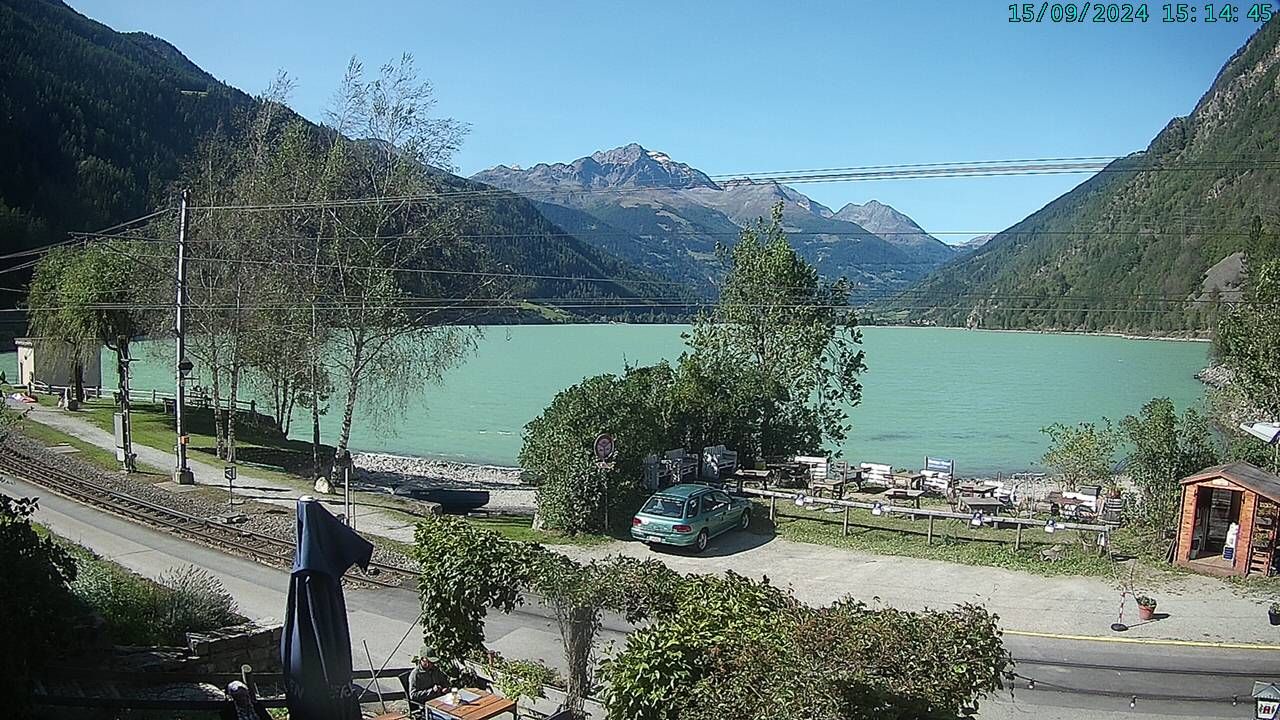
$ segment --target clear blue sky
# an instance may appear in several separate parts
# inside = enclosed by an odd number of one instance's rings
[[[1256,28],[1255,22],[1174,25],[1161,23],[1160,3],[1150,4],[1151,22],[1131,25],[1011,25],[1006,2],[916,2],[668,0],[493,0],[376,2],[220,0],[69,0],[76,9],[119,30],[143,30],[167,39],[214,76],[249,92],[260,92],[280,68],[297,78],[294,109],[317,120],[352,54],[375,66],[408,51],[437,89],[440,111],[473,127],[455,163],[464,176],[493,165],[569,161],[599,149],[635,141],[713,174],[883,164],[1121,154],[1143,148],[1171,117],[1188,113],[1226,60]],[[1081,181],[1081,175],[801,185],[797,189],[834,208],[876,197],[911,215],[929,231],[991,232],[1005,228]]]

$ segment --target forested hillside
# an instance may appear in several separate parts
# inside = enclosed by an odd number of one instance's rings
[[[163,40],[141,33],[120,33],[81,15],[57,0],[0,0],[0,248],[6,253],[44,246],[64,238],[67,231],[92,232],[139,216],[168,203],[183,162],[203,138],[218,129],[234,137],[258,101],[208,74]],[[539,213],[532,203],[513,194],[471,199],[463,231],[487,247],[493,271],[521,274],[507,286],[513,296],[545,299],[606,299],[622,308],[575,308],[575,315],[662,314],[682,308],[646,308],[632,299],[673,294],[657,277],[567,233]],[[442,191],[486,189],[477,183],[442,172],[438,173]],[[15,272],[4,285],[22,285],[26,277]],[[603,281],[565,280],[565,276],[607,279]]]
[[[1231,58],[1189,116],[1172,120],[1145,151],[1115,162],[1109,168],[997,236],[969,256],[942,267],[897,300],[900,316],[919,322],[1001,328],[1046,328],[1180,333],[1201,331],[1213,324],[1216,300],[1238,280],[1215,271],[1207,282],[1206,271],[1237,251],[1245,251],[1274,237],[1280,189],[1280,77],[1280,20],[1270,20]]]

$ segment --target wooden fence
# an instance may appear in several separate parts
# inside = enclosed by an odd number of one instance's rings
[[[743,495],[767,498],[769,502],[769,516],[771,521],[778,517],[777,501],[781,499],[795,503],[797,499],[802,499],[805,505],[821,505],[843,509],[843,520],[842,535],[848,536],[851,510],[873,511],[878,507],[881,514],[890,515],[903,515],[913,518],[927,518],[926,538],[928,545],[932,543],[935,519],[958,520],[972,523],[976,517],[981,525],[989,525],[993,527],[1012,526],[1016,528],[1014,548],[1021,549],[1023,528],[1028,526],[1043,530],[1046,525],[1046,520],[976,513],[962,513],[945,510],[899,506],[883,503],[817,497],[798,492],[787,492],[743,487],[738,490]],[[1100,553],[1109,544],[1111,527],[1106,525],[1089,524],[1054,520],[1054,530],[1074,530],[1098,533],[1102,539],[1098,545]]]

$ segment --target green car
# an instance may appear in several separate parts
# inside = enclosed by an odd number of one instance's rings
[[[750,522],[750,502],[745,499],[731,497],[723,491],[702,484],[689,483],[675,485],[659,492],[648,499],[632,520],[632,537],[647,543],[695,547],[697,551],[705,550],[711,538],[734,528],[746,529]]]

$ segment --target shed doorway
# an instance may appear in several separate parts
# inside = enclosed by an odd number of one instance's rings
[[[1197,560],[1215,558],[1223,560],[1228,567],[1232,564],[1230,559],[1223,558],[1223,554],[1232,525],[1238,526],[1243,499],[1243,492],[1224,488],[1201,487],[1197,495],[1194,528],[1192,537],[1191,560]]]

